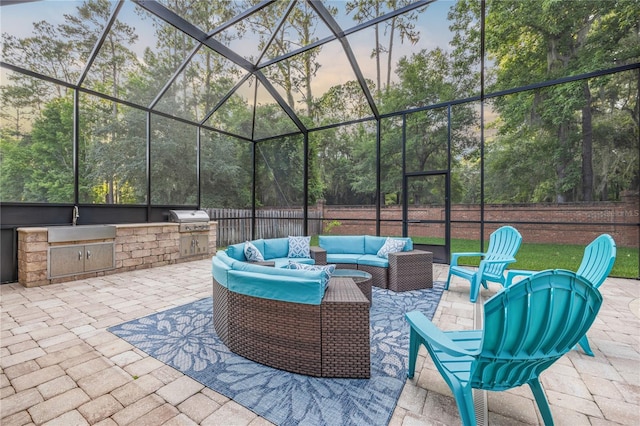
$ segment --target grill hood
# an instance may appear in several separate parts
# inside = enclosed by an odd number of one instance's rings
[[[205,222],[209,223],[210,219],[208,215],[205,211],[201,210],[169,210],[169,219],[171,222],[184,223]]]

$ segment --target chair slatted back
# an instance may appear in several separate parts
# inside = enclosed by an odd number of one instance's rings
[[[501,257],[514,257],[518,251],[522,241],[522,236],[516,229],[510,226],[502,226],[491,234],[488,248],[484,259],[491,260],[498,259]],[[509,263],[491,263],[485,269],[483,274],[496,278],[502,278],[503,273]]]
[[[587,331],[595,319],[602,302],[602,298],[598,290],[584,278],[570,271],[558,270],[546,270],[527,278],[505,289],[488,300],[484,306],[484,330],[481,352],[472,369],[472,386],[483,389],[494,390],[504,390],[527,383],[573,347]]]
[[[611,236],[607,234],[603,234],[598,237],[585,248],[583,259],[578,269],[577,274],[585,278],[593,284],[596,288],[600,286],[609,274],[614,264],[616,256],[616,247],[615,242]]]

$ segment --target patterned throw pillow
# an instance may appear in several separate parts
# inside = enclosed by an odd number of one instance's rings
[[[289,258],[310,258],[310,236],[288,236],[288,242],[289,246],[288,255]]]
[[[289,261],[287,268],[290,269],[308,270],[313,271],[324,271],[323,282],[324,289],[326,290],[331,277],[335,269],[336,265],[332,264],[324,265],[313,265],[298,263],[293,261]]]
[[[248,241],[246,241],[244,247],[244,253],[247,260],[251,262],[260,262],[264,261],[264,258],[262,254],[255,245]]]
[[[379,250],[376,256],[383,258],[388,259],[388,254],[402,251],[407,241],[403,240],[395,239],[388,237],[385,242],[383,246]]]

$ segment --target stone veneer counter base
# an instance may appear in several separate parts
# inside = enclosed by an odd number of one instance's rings
[[[209,230],[193,233],[208,235],[208,250],[204,253],[187,256],[180,255],[180,238],[189,234],[179,233],[179,224],[171,222],[153,223],[121,224],[114,225],[116,229],[115,239],[103,239],[87,241],[73,241],[62,243],[49,243],[48,238],[48,227],[30,227],[18,228],[18,282],[25,287],[33,287],[112,274],[140,269],[144,269],[208,258],[216,253],[217,222],[211,221]],[[48,277],[48,258],[50,248],[68,245],[95,244],[101,242],[113,242],[115,246],[115,268],[94,272],[83,273],[54,278]]]

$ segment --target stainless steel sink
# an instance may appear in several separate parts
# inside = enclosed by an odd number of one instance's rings
[[[48,242],[57,242],[80,241],[90,240],[111,239],[115,238],[116,234],[116,226],[112,225],[82,225],[78,226],[53,226],[48,228]]]

